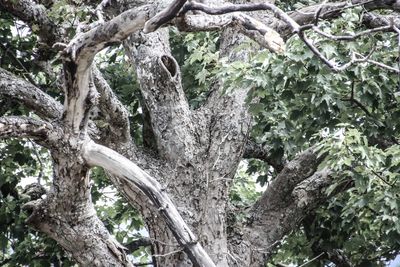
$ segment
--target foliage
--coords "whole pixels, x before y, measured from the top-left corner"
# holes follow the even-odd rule
[[[330,251],[334,249],[341,249],[354,265],[361,266],[380,266],[398,254],[399,244],[400,224],[398,220],[399,208],[398,192],[400,188],[399,179],[399,146],[392,141],[399,138],[400,116],[398,87],[399,77],[374,65],[364,64],[355,65],[339,73],[334,73],[310,52],[299,39],[292,37],[287,44],[287,50],[283,56],[256,50],[247,60],[222,65],[222,70],[218,73],[229,91],[239,86],[252,88],[247,100],[256,119],[251,136],[260,143],[272,145],[273,157],[291,159],[300,151],[317,143],[321,155],[330,152],[320,168],[328,167],[335,172],[335,183],[325,192],[332,196],[327,205],[318,209],[307,226],[291,234],[281,245],[275,258],[276,262],[301,264],[318,255],[317,251]],[[353,51],[366,55],[375,50],[370,58],[391,66],[398,59],[398,52],[388,48],[397,46],[397,37],[389,33],[371,35],[353,42],[333,42],[310,32],[311,37],[327,58],[334,58],[340,65],[348,62]],[[362,30],[360,23],[361,10],[353,9],[347,11],[333,23],[321,22],[321,26],[325,32],[332,34],[352,33]],[[274,174],[259,176],[260,181],[266,182],[274,178]],[[342,187],[352,187],[345,192],[335,196],[338,189]],[[249,170],[261,168],[257,161],[249,166]],[[317,267],[322,258],[314,263]],[[255,44],[249,41],[249,47]]]

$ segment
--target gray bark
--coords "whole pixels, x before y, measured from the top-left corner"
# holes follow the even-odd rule
[[[222,29],[221,54],[232,60],[245,59],[248,52],[234,50],[245,38],[241,32],[256,39],[273,28],[287,37],[290,33],[288,27],[267,14],[249,17],[242,15],[215,17],[193,14],[170,21],[187,1],[173,1],[172,5],[151,3],[137,8],[138,1],[132,1],[130,9],[71,40],[63,52],[64,61],[65,95],[64,108],[48,95],[24,81],[0,69],[0,95],[18,101],[37,113],[43,121],[21,118],[0,118],[0,137],[32,137],[40,144],[49,148],[53,161],[54,174],[52,187],[45,200],[30,201],[24,208],[32,212],[27,222],[34,228],[47,234],[58,242],[81,266],[132,266],[127,260],[124,249],[112,238],[96,215],[90,195],[90,166],[102,166],[109,174],[110,179],[131,205],[135,206],[142,214],[150,234],[154,253],[165,256],[152,258],[157,266],[262,266],[267,260],[276,243],[297,226],[308,212],[327,199],[322,189],[331,183],[330,170],[316,171],[321,160],[311,148],[289,162],[275,162],[275,169],[280,173],[253,207],[245,212],[249,220],[244,224],[229,219],[230,214],[229,192],[236,169],[243,156],[269,160],[268,151],[247,141],[252,121],[245,102],[247,88],[240,88],[222,95],[223,86],[216,82],[203,106],[196,110],[190,109],[182,87],[180,68],[170,52],[167,29],[154,30],[168,22],[177,24],[181,29],[190,30]],[[108,45],[122,41],[136,69],[144,105],[147,110],[156,153],[150,153],[136,146],[130,138],[127,113],[99,72],[91,69],[95,54]],[[37,7],[37,16],[21,12],[27,9],[24,1],[14,7],[10,1],[0,0],[0,5],[27,23],[38,23],[44,38],[48,35],[48,43],[64,39],[62,32],[55,30],[43,7]],[[106,114],[105,118],[110,124],[109,132],[88,135],[90,110],[95,104]],[[311,18],[299,11],[291,16],[299,24],[308,23]],[[259,21],[269,22],[257,28],[258,33],[252,33],[243,26]],[[378,7],[397,8],[397,4],[380,2],[366,8],[374,9]],[[276,47],[264,40],[271,51],[280,51],[282,38]],[[328,12],[342,3],[327,7],[327,15],[336,16],[336,12]],[[199,20],[196,16],[208,17],[206,22]],[[110,9],[119,10],[126,2]],[[309,12],[318,8],[310,6]],[[143,34],[141,28],[150,34]]]

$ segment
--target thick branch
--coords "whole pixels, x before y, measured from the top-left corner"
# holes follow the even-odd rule
[[[23,21],[27,23],[31,26],[34,25],[38,26],[39,31],[38,34],[40,37],[42,42],[46,43],[48,46],[52,46],[63,35],[62,28],[54,24],[48,17],[46,12],[46,8],[42,5],[37,4],[32,1],[28,0],[20,0],[16,1],[10,0],[0,0],[0,7],[4,10],[9,12]]]
[[[246,158],[260,159],[261,160],[272,166],[278,172],[279,172],[283,169],[284,165],[284,163],[282,159],[275,159],[271,154],[271,149],[267,147],[250,140],[249,139],[246,143],[244,152],[243,157]]]
[[[7,117],[0,117],[0,138],[9,138],[13,137],[20,138],[31,138],[39,143],[44,145],[48,147],[55,142],[56,132],[53,126],[49,123],[44,121],[36,120],[32,118],[26,117],[11,116]]]
[[[300,25],[313,24],[316,20],[317,13],[319,19],[330,19],[335,18],[341,15],[344,10],[348,8],[352,8],[356,6],[363,6],[366,10],[383,9],[399,10],[400,6],[398,1],[388,0],[384,1],[380,0],[365,1],[361,0],[354,0],[350,5],[346,2],[342,2],[326,3],[305,7],[295,11],[288,13],[290,17]],[[289,32],[290,28],[286,25],[275,21],[273,28],[287,37],[292,34]]]
[[[253,206],[248,216],[250,219],[241,243],[237,242],[237,236],[233,236],[231,240],[232,249],[238,256],[243,255],[248,255],[245,261],[250,266],[258,266],[264,262],[266,256],[272,251],[274,247],[288,232],[296,227],[302,220],[305,214],[319,205],[329,197],[323,191],[331,182],[330,172],[326,170],[315,172],[321,160],[311,148],[299,155],[293,160],[287,164],[278,176],[271,183],[261,197]],[[249,250],[254,252],[249,254]]]
[[[176,18],[175,23],[179,30],[184,31],[193,32],[200,31],[221,30],[227,27],[233,27],[237,26],[241,32],[250,38],[256,41],[257,43],[273,52],[282,53],[285,49],[285,45],[283,40],[277,32],[256,19],[244,14],[238,14],[229,14],[217,16],[204,14],[200,15],[185,15],[185,16]]]
[[[86,129],[86,124],[91,106],[96,102],[96,92],[90,90],[89,81],[90,83],[90,66],[96,53],[111,44],[122,41],[132,33],[141,29],[146,21],[150,16],[152,12],[152,6],[146,5],[141,7],[129,10],[91,30],[85,33],[79,34],[72,40],[64,51],[65,62],[64,67],[64,73],[66,86],[65,115],[65,121],[70,126],[75,134]]]
[[[197,10],[213,15],[218,15],[235,12],[241,11],[245,12],[247,11],[251,11],[268,10],[272,11],[275,16],[284,22],[291,27],[292,31],[295,33],[299,31],[299,27],[297,23],[289,16],[283,11],[276,6],[272,4],[268,3],[260,3],[238,4],[227,4],[220,6],[212,6],[212,7],[199,3],[191,1],[183,7],[182,14],[186,13],[188,11],[193,10]]]
[[[133,163],[113,150],[89,141],[84,147],[83,157],[89,165],[95,166],[99,166],[103,168],[120,179],[133,184],[139,188],[151,201],[159,210],[160,214],[164,219],[179,243],[191,259],[194,265],[199,266],[215,266],[211,259],[201,246],[192,232],[183,220],[172,202],[166,194],[159,183]]]
[[[92,72],[95,86],[100,95],[99,100],[98,106],[102,114],[105,118],[110,127],[109,134],[110,139],[115,141],[127,142],[131,140],[130,132],[129,119],[129,113],[125,107],[118,99],[98,69],[93,65]]]
[[[0,69],[0,96],[6,97],[20,102],[27,107],[32,110],[38,115],[44,119],[56,119],[61,117],[62,111],[62,105],[54,99],[45,93],[28,82],[20,78],[1,68]]]
[[[309,149],[299,155],[293,160],[286,164],[284,168],[268,187],[260,199],[255,204],[252,209],[252,217],[257,220],[270,210],[278,210],[286,205],[291,196],[291,193],[297,185],[312,175],[313,175],[322,159],[317,157],[316,153],[311,149]]]
[[[144,33],[148,33],[153,32],[166,23],[173,19],[182,7],[187,1],[188,0],[174,0],[170,5],[150,19],[146,23],[143,30]]]

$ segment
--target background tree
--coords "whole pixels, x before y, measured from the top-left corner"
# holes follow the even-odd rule
[[[277,3],[204,1],[102,1],[18,1],[0,0],[1,13],[0,112],[1,159],[0,172],[0,223],[1,265],[68,266],[78,263],[83,266],[127,266],[152,264],[158,266],[252,266],[295,264],[351,266],[381,266],[399,254],[399,123],[399,33],[397,11],[400,5],[397,1],[364,1],[315,3],[311,1]],[[27,176],[38,181],[27,186],[20,186]],[[254,179],[266,188],[262,193],[257,188]]]

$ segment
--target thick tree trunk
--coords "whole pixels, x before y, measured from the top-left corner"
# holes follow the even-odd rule
[[[84,139],[76,138],[71,135],[67,140],[64,134],[57,136],[59,142],[53,142],[54,146],[51,147],[54,174],[53,179],[53,184],[45,199],[41,199],[26,203],[25,209],[30,210],[31,214],[27,220],[30,225],[36,229],[45,233],[55,240],[82,266],[133,266],[127,259],[124,250],[119,244],[108,232],[104,225],[97,216],[91,198],[91,191],[89,169],[82,157],[82,146],[85,140]]]
[[[125,45],[134,61],[136,67],[141,89],[145,104],[150,112],[150,117],[159,153],[166,163],[171,171],[161,179],[165,184],[166,190],[173,200],[185,220],[194,231],[200,242],[205,248],[217,266],[228,266],[229,257],[226,219],[229,189],[238,165],[241,159],[249,129],[250,117],[244,104],[247,91],[239,89],[229,94],[221,95],[222,87],[218,82],[213,89],[213,93],[202,108],[194,111],[189,109],[181,84],[179,67],[171,55],[167,30],[160,30],[151,34],[132,37]],[[154,225],[148,224],[151,237],[160,242],[155,242],[155,254],[166,256],[156,258],[158,266],[192,266],[189,260],[180,252],[170,254],[178,249],[174,246],[163,244],[176,244],[171,233],[165,225],[159,223]],[[229,54],[230,49],[239,43],[244,37],[238,37],[237,33],[229,31],[225,34],[221,45],[225,54]],[[151,218],[146,219],[150,221],[155,221]],[[231,54],[236,57],[242,55]]]

